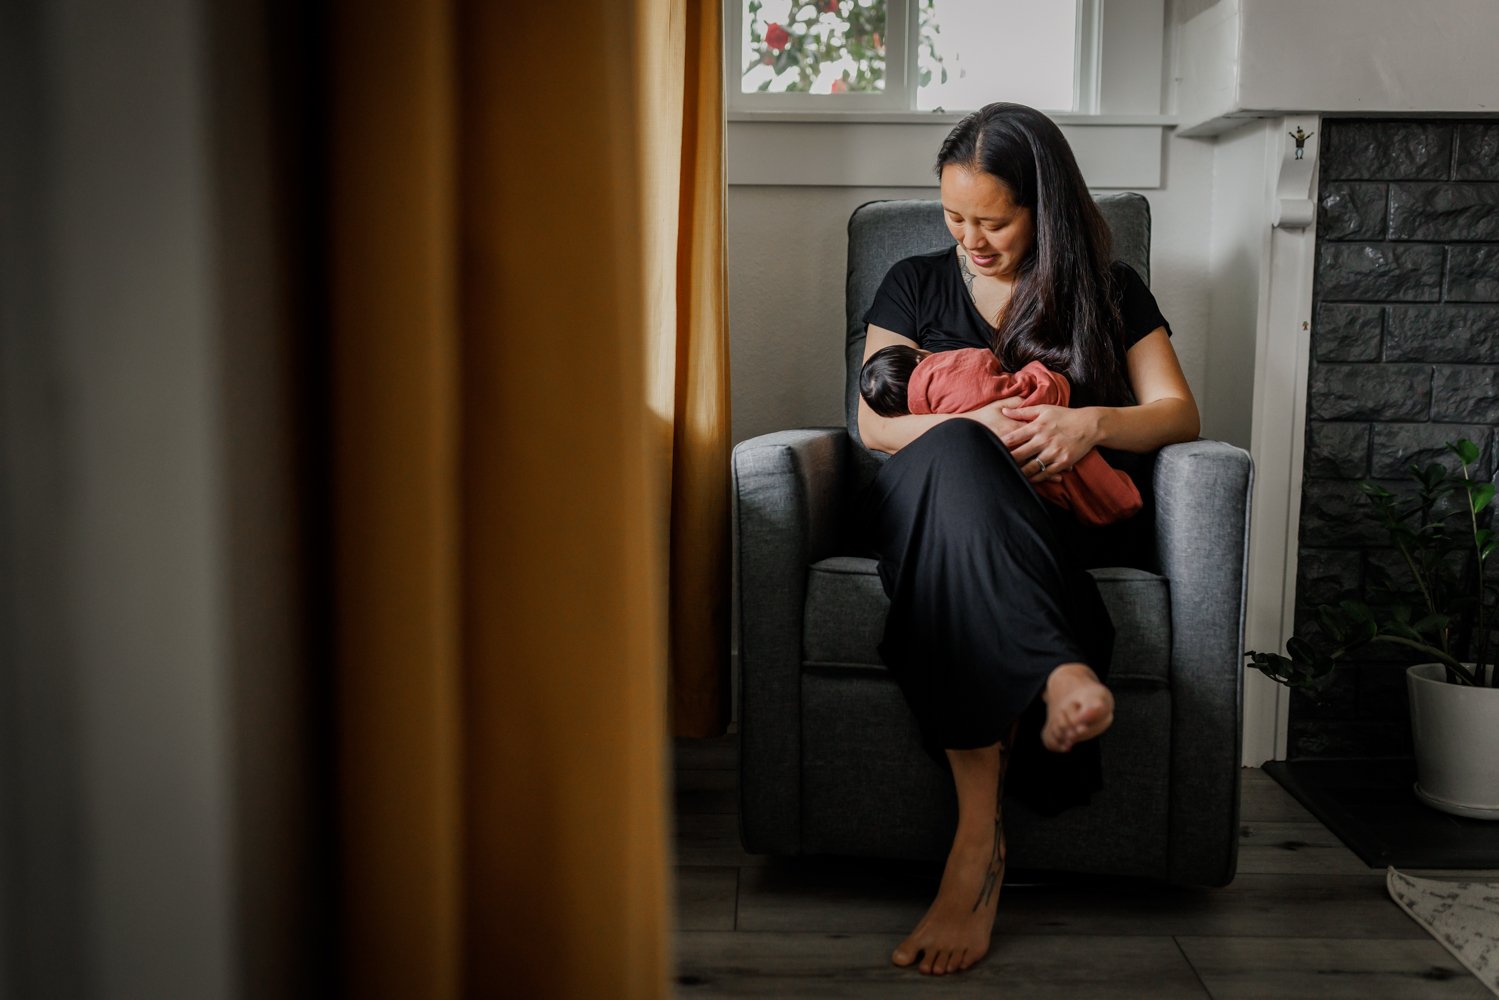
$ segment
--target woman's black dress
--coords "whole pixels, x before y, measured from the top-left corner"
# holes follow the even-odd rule
[[[1067,754],[1047,751],[1039,740],[1047,709],[1040,696],[1052,669],[1064,662],[1086,662],[1106,684],[1115,631],[1088,568],[1102,566],[1154,567],[1153,455],[1097,449],[1109,463],[1131,475],[1145,503],[1140,513],[1104,528],[1083,525],[1066,512],[1041,500],[999,438],[975,420],[953,419],[937,425],[888,459],[860,500],[865,534],[891,604],[880,652],[915,714],[927,753],[943,768],[949,767],[943,748],[977,748],[1010,738],[1012,724],[1019,722],[1005,777],[1005,796],[1019,799],[1044,816],[1087,802],[1101,786],[1101,738],[1078,743]],[[927,351],[989,346],[990,327],[977,310],[962,280],[955,247],[905,258],[891,267],[862,320],[910,338]],[[1132,268],[1117,262],[1114,269],[1126,336],[1119,354],[1157,327],[1169,328],[1148,288]],[[1072,406],[1089,405],[1087,387],[1074,386]]]

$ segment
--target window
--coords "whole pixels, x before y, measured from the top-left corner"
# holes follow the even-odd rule
[[[963,112],[995,100],[1015,101],[1053,112],[1096,113],[1098,0],[729,0],[726,15],[729,111],[884,112]]]

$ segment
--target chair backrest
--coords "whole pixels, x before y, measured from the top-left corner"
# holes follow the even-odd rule
[[[861,319],[889,268],[897,261],[911,255],[940,249],[952,243],[938,199],[926,200],[884,200],[867,202],[855,209],[848,223],[848,266],[846,290],[846,357],[845,414],[849,433],[860,446],[853,449],[857,466],[856,485],[861,488],[871,479],[885,456],[864,449],[857,428],[858,379],[863,357],[866,329]],[[1115,257],[1128,263],[1149,283],[1150,210],[1148,201],[1136,192],[1117,192],[1094,198],[1112,231]]]

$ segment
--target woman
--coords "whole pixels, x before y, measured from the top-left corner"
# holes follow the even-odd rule
[[[868,535],[891,606],[881,652],[917,718],[927,750],[954,778],[959,806],[957,831],[933,906],[892,955],[894,963],[938,975],[967,969],[987,952],[1004,872],[1003,783],[1013,761],[1010,792],[1047,816],[1083,802],[1102,785],[1097,739],[1113,722],[1113,696],[1102,682],[1112,651],[1113,629],[1087,567],[1152,564],[1154,509],[1151,486],[1154,452],[1165,444],[1195,439],[1200,428],[1197,408],[1152,295],[1132,269],[1112,262],[1109,233],[1057,125],[1029,107],[998,102],[965,117],[943,142],[936,163],[944,212],[955,246],[893,264],[867,313],[866,357],[895,343],[936,351],[989,346],[1011,372],[1037,360],[1072,381],[1073,405],[1017,408],[1018,398],[1002,399],[963,414],[878,416],[860,399],[858,428],[865,447],[890,454],[864,499]],[[1132,477],[1146,504],[1139,515],[1105,528],[1086,528],[1039,501],[1033,485],[1064,476],[1093,448]]]

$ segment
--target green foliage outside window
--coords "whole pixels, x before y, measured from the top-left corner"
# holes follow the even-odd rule
[[[792,0],[784,20],[767,21],[763,0],[748,0],[746,16],[751,54],[742,70],[742,79],[755,75],[754,91],[824,93],[883,92],[886,78],[886,0]],[[935,0],[916,0],[920,3],[921,45],[929,50],[930,64],[938,66],[944,82],[947,74],[935,46]],[[923,66],[920,83],[925,84],[931,79],[932,68]],[[829,85],[827,68],[841,66]],[[778,3],[773,9],[778,14],[788,6]],[[770,75],[759,69],[769,67]]]

